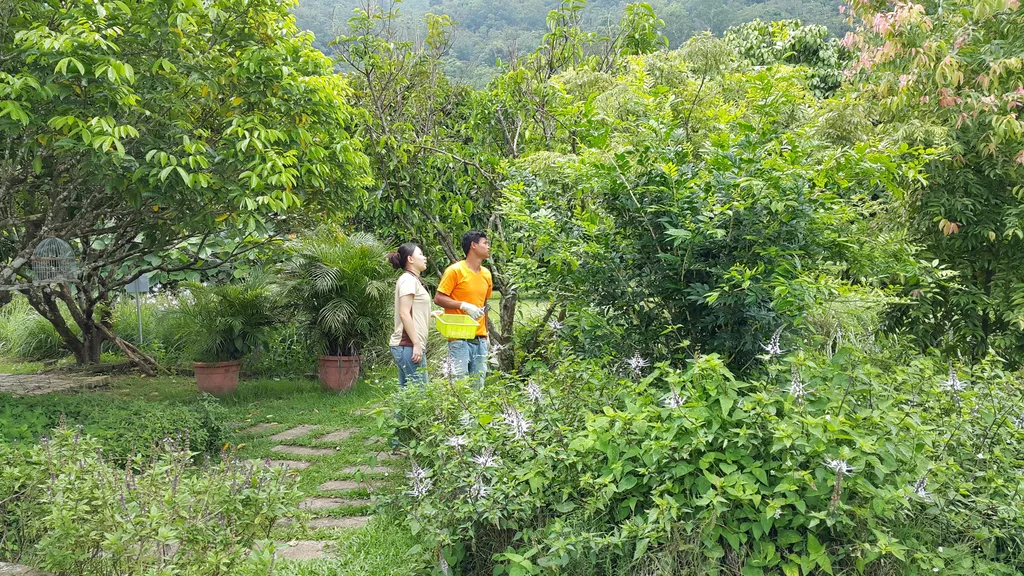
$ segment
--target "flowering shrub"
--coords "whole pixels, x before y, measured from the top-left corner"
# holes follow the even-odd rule
[[[192,467],[192,453],[178,446],[187,446],[187,439],[167,440],[149,459],[135,458],[123,469],[108,462],[98,442],[76,430],[60,427],[52,437],[28,449],[0,444],[0,559],[19,561],[59,574],[122,575],[157,574],[207,575],[230,574],[240,566],[269,562],[269,553],[250,554],[258,538],[267,536],[274,520],[293,513],[301,495],[285,472],[225,456],[200,468]]]
[[[919,359],[902,367],[888,358],[869,358],[843,347],[830,358],[793,353],[768,342],[760,379],[737,381],[716,354],[696,358],[683,372],[664,365],[649,368],[632,357],[621,378],[572,361],[523,381],[501,376],[480,392],[441,378],[425,390],[402,390],[394,399],[400,433],[414,462],[407,492],[396,496],[442,573],[481,574],[806,574],[824,572],[1011,574],[1020,563],[1024,521],[1015,502],[1020,482],[1020,395],[1010,378],[988,363],[969,371],[952,370],[934,359]]]

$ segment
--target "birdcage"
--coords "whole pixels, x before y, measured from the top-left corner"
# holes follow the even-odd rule
[[[41,283],[57,283],[77,280],[78,271],[78,261],[71,246],[65,241],[59,238],[51,237],[43,240],[35,249],[30,261],[34,282]]]

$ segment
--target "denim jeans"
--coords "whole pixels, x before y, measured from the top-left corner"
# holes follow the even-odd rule
[[[487,372],[489,342],[486,337],[478,337],[470,340],[453,340],[448,343],[450,356],[454,365],[454,371],[456,378],[461,378],[467,375],[478,375],[477,385],[482,385]]]
[[[414,363],[412,360],[413,347],[407,346],[391,346],[390,349],[398,367],[398,373],[399,385],[403,387],[409,382],[416,382],[422,385],[426,383],[427,379],[426,361],[425,352],[419,363]]]

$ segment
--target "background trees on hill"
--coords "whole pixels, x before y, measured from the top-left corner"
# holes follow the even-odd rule
[[[454,79],[482,89],[500,70],[497,60],[508,63],[530,53],[548,31],[547,15],[561,6],[561,0],[523,0],[513,3],[504,3],[487,0],[404,0],[399,6],[403,19],[398,25],[409,39],[422,42],[427,34],[419,24],[428,13],[450,17],[453,23],[451,51],[442,59],[446,73]],[[649,4],[665,25],[663,32],[671,48],[677,48],[692,35],[708,31],[720,36],[729,27],[758,19],[767,21],[799,18],[804,23],[826,26],[832,34],[840,37],[850,28],[844,16],[838,13],[836,4],[820,0],[800,2],[792,0],[770,0],[766,2],[747,0],[652,0]],[[371,10],[378,4],[357,0],[302,0],[294,9],[298,26],[315,34],[317,47],[327,52],[330,41],[347,28],[346,22],[355,9]],[[605,37],[613,32],[630,2],[626,0],[590,0],[581,21],[582,29]],[[386,2],[383,10],[391,10]]]

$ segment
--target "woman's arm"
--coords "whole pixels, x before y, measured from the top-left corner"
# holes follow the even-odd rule
[[[422,358],[422,347],[416,334],[415,325],[412,316],[412,310],[414,298],[414,294],[408,294],[400,297],[399,304],[399,315],[403,325],[403,329],[413,343],[412,361],[417,364]]]

